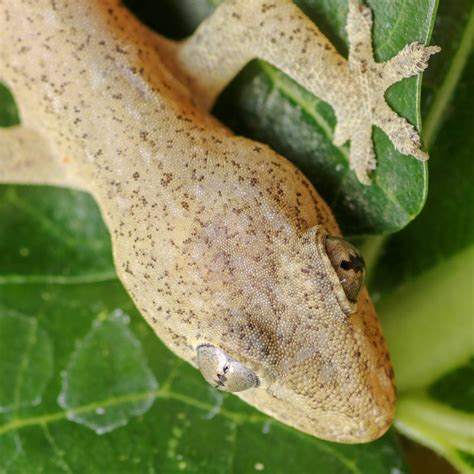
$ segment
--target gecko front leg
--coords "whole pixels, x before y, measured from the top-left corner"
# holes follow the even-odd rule
[[[350,162],[360,182],[370,184],[369,172],[375,168],[376,164],[371,135],[373,125],[380,127],[388,136],[397,150],[404,154],[411,155],[420,160],[425,160],[429,157],[421,148],[420,136],[413,125],[389,108],[384,97],[386,90],[394,83],[422,72],[426,68],[429,56],[441,50],[438,46],[427,47],[418,43],[413,43],[407,46],[392,59],[384,63],[376,63],[373,56],[371,35],[372,25],[372,13],[370,9],[359,4],[359,0],[349,0],[349,10],[347,22],[347,29],[349,40],[349,54],[348,65],[352,82],[351,95],[337,114],[338,120],[335,137],[335,144],[342,144],[347,138],[351,140]]]
[[[14,126],[0,129],[0,183],[48,185],[74,188],[80,190],[87,190],[87,187],[73,168],[70,158],[61,156],[53,151],[51,144],[39,133],[33,129],[21,126]]]
[[[338,121],[332,140],[337,147],[351,140],[350,165],[361,183],[370,184],[369,173],[377,166],[372,142],[372,128],[375,124],[387,134],[397,150],[421,160],[427,159],[427,154],[420,149],[421,141],[418,133],[412,125],[389,108],[384,97],[385,91],[394,83],[423,71],[431,54],[438,52],[439,47],[429,47],[416,43],[406,46],[396,57],[385,63],[376,63],[373,57],[371,33],[372,23],[371,11],[356,0],[349,0],[347,27],[349,39],[349,60],[340,56],[330,42],[308,18],[289,0],[227,0],[201,25],[193,36],[181,44],[177,50],[176,63],[187,78],[188,84],[202,99],[204,107],[210,108],[218,95],[246,63],[255,58],[264,59],[284,72],[304,87],[333,107]]]

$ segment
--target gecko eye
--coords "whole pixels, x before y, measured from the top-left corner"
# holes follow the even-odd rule
[[[198,366],[205,380],[217,389],[230,392],[240,392],[259,385],[259,379],[253,371],[241,364],[221,350],[209,344],[203,344],[197,347],[197,354]]]
[[[364,284],[365,276],[365,263],[362,257],[356,248],[345,240],[338,237],[328,236],[325,245],[327,253],[334,269],[342,285],[347,298],[352,302],[357,301],[358,296]]]

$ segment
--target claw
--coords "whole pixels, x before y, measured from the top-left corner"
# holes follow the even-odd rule
[[[416,149],[411,155],[415,157],[417,160],[422,161],[426,161],[430,158],[429,157],[428,153],[425,152],[420,149]]]
[[[374,124],[381,128],[387,135],[397,150],[401,153],[412,156],[421,161],[426,161],[428,158],[428,154],[420,149],[421,145],[421,140],[418,132],[413,125],[390,109],[386,102],[382,102],[378,105],[374,119]]]
[[[430,56],[437,53],[441,50],[438,46],[426,46],[418,42],[414,42],[408,45],[390,60],[382,64],[383,83],[386,88],[399,81],[422,72],[427,68]]]
[[[426,46],[418,42],[413,42],[405,48],[407,58],[407,63],[414,64],[414,72],[415,74],[419,73],[423,71],[427,68],[430,56],[439,52],[441,48],[437,46]]]

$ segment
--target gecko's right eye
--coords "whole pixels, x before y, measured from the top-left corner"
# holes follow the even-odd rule
[[[233,392],[239,392],[259,385],[259,380],[255,373],[228,355],[223,351],[210,344],[203,344],[197,347],[197,354],[198,366],[203,376],[207,382],[219,390]]]
[[[356,302],[359,294],[364,285],[365,277],[365,262],[361,255],[353,245],[341,238],[332,236],[326,237],[326,251],[347,297],[352,302]]]

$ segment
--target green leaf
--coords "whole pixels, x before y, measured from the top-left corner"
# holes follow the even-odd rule
[[[430,192],[425,208],[416,221],[401,232],[389,238],[382,247],[382,252],[371,283],[390,349],[400,394],[397,412],[397,426],[401,431],[444,455],[462,472],[474,472],[473,393],[472,358],[474,354],[474,334],[473,327],[474,301],[472,294],[474,267],[474,223],[472,216],[474,169],[472,162],[474,143],[472,128],[474,57],[473,49],[474,27],[474,10],[470,1],[461,0],[454,5],[442,4],[439,14],[439,26],[434,33],[434,41],[443,47],[446,57],[435,58],[432,71],[427,72],[426,133],[431,155]]]
[[[31,279],[19,253],[13,258],[0,251],[0,269],[6,259],[15,275],[13,279],[4,271],[0,285],[0,403],[9,410],[0,409],[0,472],[17,473],[44,472],[116,472],[139,473],[147,472],[246,473],[259,471],[286,474],[297,468],[299,473],[313,473],[316,465],[320,473],[407,473],[396,438],[392,431],[377,442],[364,445],[341,445],[322,441],[287,427],[258,412],[231,395],[226,396],[210,387],[196,370],[168,351],[144,321],[113,274],[106,280],[86,262],[110,257],[105,243],[108,239],[97,209],[83,194],[43,187],[35,190],[55,201],[85,203],[90,220],[89,238],[100,245],[70,246],[70,221],[56,219],[53,207],[44,207],[44,202],[31,200],[31,187],[3,187],[2,191],[30,204],[27,208],[17,208],[15,200],[3,202],[2,224],[6,230],[10,221],[16,227],[18,219],[31,230],[18,238],[17,246],[35,248],[38,235],[35,231],[45,220],[55,224],[42,228],[43,240],[49,232],[56,242],[47,262],[35,251],[30,262],[37,274]],[[61,275],[60,263],[66,260],[78,263],[73,273],[67,267]],[[51,279],[49,267],[56,268],[56,278]]]
[[[17,277],[20,281],[48,280],[61,282],[64,277],[75,277],[81,281],[88,279],[95,281],[109,278],[115,275],[111,252],[111,245],[108,232],[102,225],[102,218],[96,211],[96,205],[89,195],[64,190],[35,187],[26,188],[2,187],[0,191],[0,253],[3,257],[0,269],[0,283],[7,277],[9,283]],[[34,231],[34,239],[29,238]],[[24,242],[30,242],[26,247]]]
[[[12,95],[10,91],[5,85],[0,82],[0,127],[6,127],[16,125],[20,123],[19,114]]]
[[[474,383],[466,385],[465,381],[474,380],[474,357],[471,357],[467,364],[459,366],[454,370],[445,374],[439,379],[429,386],[429,395],[434,399],[436,399],[455,409],[469,413],[474,413]]]
[[[233,81],[220,98],[215,109],[217,116],[235,131],[266,143],[296,164],[312,182],[333,210],[344,232],[353,235],[393,232],[403,227],[419,213],[425,202],[427,187],[426,166],[413,158],[399,154],[381,130],[375,128],[374,135],[378,166],[373,185],[368,187],[359,183],[348,167],[348,147],[335,147],[332,143],[335,120],[332,109],[325,103],[310,94],[276,69],[260,61],[254,61]],[[408,43],[415,41],[428,42],[437,5],[437,0],[421,0],[414,2],[367,1],[374,13],[374,40],[376,60],[384,61],[392,57]],[[127,4],[137,11],[142,20],[161,31],[175,37],[182,37],[193,30],[219,1],[199,0],[191,2],[187,0],[162,1],[159,6],[149,1],[128,0]],[[299,0],[298,3],[343,54],[347,55],[347,37],[345,29],[347,1]],[[395,85],[387,92],[387,100],[395,110],[419,128],[419,92],[421,80],[418,76]],[[162,18],[168,18],[167,14],[172,14],[173,22],[163,26]]]
[[[397,428],[407,436],[429,447],[445,457],[462,473],[472,473],[474,468],[472,451],[473,447],[472,433],[474,424],[474,416],[463,413],[452,409],[446,405],[431,398],[421,389],[419,392],[413,392],[400,398],[397,407],[398,417],[396,423]]]

